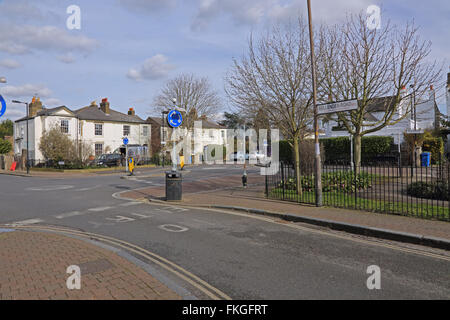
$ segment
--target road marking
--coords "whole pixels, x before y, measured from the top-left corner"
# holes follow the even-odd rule
[[[110,207],[106,206],[108,207],[103,207],[91,208],[87,210],[90,211],[97,212],[104,211],[114,208],[112,207]]]
[[[165,231],[178,233],[188,231],[186,230],[190,230],[188,228],[179,226],[177,225],[169,224],[165,224],[167,225],[162,225],[157,227]]]
[[[58,219],[62,219],[75,216],[84,215],[85,213],[77,211],[72,211],[74,212],[62,213],[64,214],[53,216]]]
[[[168,206],[163,207],[169,210],[177,211],[182,212],[189,211],[189,209],[181,208],[182,207]]]
[[[132,213],[130,214],[138,217],[142,219],[147,219],[153,217],[152,215],[147,215],[135,213]]]
[[[119,204],[119,206],[124,207],[132,206],[142,204],[141,202],[129,202],[125,203]]]
[[[34,187],[27,188],[24,190],[35,191],[50,191],[65,190],[73,188],[75,186],[69,185],[52,185],[52,186]]]
[[[106,218],[106,220],[113,221],[117,223],[121,223],[128,222],[136,221],[136,219],[131,218],[123,216],[117,216],[114,218]]]
[[[12,226],[21,226],[33,224],[35,224],[45,221],[41,219],[29,219],[27,220],[26,220],[14,222],[11,224],[8,225]]]
[[[88,187],[74,190],[75,192],[88,191],[95,189],[101,186],[99,185],[97,185],[93,187]]]

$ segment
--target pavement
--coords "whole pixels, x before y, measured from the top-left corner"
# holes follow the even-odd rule
[[[249,187],[243,188],[241,184],[240,175],[232,175],[204,180],[183,182],[183,200],[177,203],[177,205],[237,210],[266,215],[278,216],[282,219],[293,221],[310,223],[338,229],[345,231],[364,234],[372,236],[432,246],[450,250],[450,223],[442,221],[430,220],[387,214],[374,213],[363,211],[325,207],[318,208],[314,206],[302,205],[289,202],[267,199],[264,194],[264,177],[254,173],[249,175]],[[137,199],[148,199],[152,201],[164,200],[166,189],[162,186],[155,186],[133,190],[122,194],[123,198]]]
[[[124,258],[106,249],[81,240],[55,233],[33,232],[10,229],[0,229],[0,300],[26,300],[30,299],[47,300],[116,300],[168,300],[181,299],[178,295],[142,269]],[[68,266],[77,265],[81,270],[81,288],[69,290],[66,283],[71,274],[66,273]]]

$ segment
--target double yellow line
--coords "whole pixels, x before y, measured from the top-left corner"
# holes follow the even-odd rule
[[[231,297],[206,282],[195,275],[172,262],[158,255],[138,246],[119,239],[87,232],[79,231],[67,228],[46,226],[39,226],[36,225],[32,226],[16,226],[11,229],[44,231],[48,231],[77,236],[89,239],[93,239],[104,243],[108,243],[114,246],[123,248],[128,251],[132,252],[145,259],[154,263],[178,277],[200,291],[213,300],[231,300]]]

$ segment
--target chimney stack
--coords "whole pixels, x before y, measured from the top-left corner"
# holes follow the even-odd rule
[[[430,100],[434,101],[435,99],[435,93],[433,85],[430,86],[429,100]]]
[[[102,99],[102,101],[100,105],[100,109],[106,114],[109,114],[110,112],[110,103],[109,103],[107,98],[103,98],[105,99]]]
[[[33,97],[32,101],[29,105],[29,117],[33,117],[37,115],[38,112],[42,110],[42,103],[40,100],[40,98]]]
[[[133,108],[129,108],[128,115],[133,116],[135,115],[135,110]]]

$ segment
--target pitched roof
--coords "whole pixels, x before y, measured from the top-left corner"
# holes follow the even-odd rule
[[[39,116],[47,116],[52,114],[57,111],[61,109],[63,109],[73,114],[74,117],[76,115],[70,109],[65,106],[58,106],[60,107],[50,108],[43,108],[42,110],[38,111],[36,115],[31,117],[23,117],[19,119],[18,119],[14,122],[18,122],[23,121],[28,119],[32,119]]]
[[[201,120],[202,122],[202,128],[213,129],[226,129],[226,127],[222,126],[215,122],[210,120]]]
[[[396,103],[396,96],[385,96],[387,97],[372,98],[369,102],[366,108],[367,113],[368,112],[384,112],[387,110],[394,108],[394,107]]]
[[[105,114],[99,107],[95,105],[91,105],[77,110],[74,112],[79,119],[83,120],[106,121],[118,122],[135,123],[147,123],[137,115],[130,115],[119,112],[111,109],[109,114]]]

